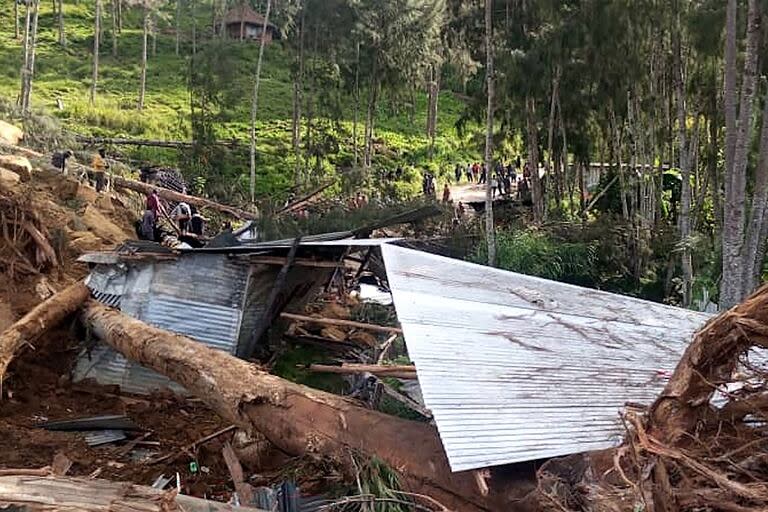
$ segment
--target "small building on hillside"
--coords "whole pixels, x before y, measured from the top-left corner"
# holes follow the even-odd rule
[[[260,14],[256,12],[247,4],[241,3],[228,11],[225,16],[225,28],[227,36],[232,39],[247,40],[260,40],[264,26],[264,17]],[[267,23],[265,31],[263,35],[267,44],[273,40],[280,39],[280,33],[277,27],[271,23]]]

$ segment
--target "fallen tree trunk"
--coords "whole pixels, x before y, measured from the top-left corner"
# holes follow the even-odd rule
[[[172,148],[179,149],[192,147],[195,143],[188,141],[166,140],[135,139],[123,138],[117,138],[95,137],[79,135],[75,135],[75,140],[85,143],[103,145],[107,144],[112,145],[127,145]],[[240,147],[239,141],[214,141],[210,143],[218,146],[231,147]]]
[[[237,507],[226,504],[178,494],[174,491],[162,491],[149,487],[136,485],[129,483],[85,478],[30,475],[28,471],[19,470],[17,474],[8,474],[7,469],[0,478],[0,507],[5,508],[16,506],[21,510],[33,512],[72,511],[89,512],[169,512],[173,511],[194,512],[265,512],[255,508]]]
[[[312,364],[308,367],[311,372],[343,374],[369,373],[381,377],[389,377],[412,380],[417,378],[416,370],[414,366],[410,365],[383,365],[361,364],[352,364],[346,363],[340,366],[332,365]]]
[[[386,326],[357,322],[349,320],[326,318],[314,317],[289,313],[281,313],[281,318],[315,324],[322,325],[328,325],[349,327],[381,332],[402,334],[402,329],[397,327]]]
[[[81,280],[51,297],[37,306],[6,330],[0,336],[0,385],[8,366],[18,350],[61,322],[65,318],[77,310],[89,296],[89,290]]]
[[[203,208],[210,208],[233,216],[241,219],[250,220],[256,220],[260,216],[256,213],[250,212],[231,206],[222,204],[200,197],[187,195],[168,189],[163,188],[114,175],[111,177],[114,186],[127,189],[146,194],[156,189],[160,197],[169,201],[180,202],[185,202],[192,205]]]
[[[259,370],[256,366],[182,336],[152,327],[92,300],[83,309],[83,319],[96,335],[130,359],[167,376],[204,401],[221,416],[248,431],[258,431],[278,448],[293,456],[313,454],[334,459],[349,467],[350,450],[370,456],[375,455],[403,474],[412,490],[431,495],[447,505],[459,510],[507,510],[507,489],[502,485],[492,486],[490,494],[482,494],[472,472],[452,473],[435,428],[427,424],[406,420],[360,407],[352,400],[296,384]]]
[[[115,186],[146,194],[156,189],[160,197],[169,201],[184,202],[202,208],[209,208],[244,220],[257,220],[259,217],[258,213],[249,212],[236,207],[218,203],[205,198],[183,194],[171,190],[132,180],[115,175],[111,175],[112,182]],[[61,172],[46,161],[42,153],[23,147],[0,142],[0,149],[25,156],[34,159],[39,166],[54,172]],[[103,172],[75,162],[68,164],[68,169],[72,169],[94,173]]]

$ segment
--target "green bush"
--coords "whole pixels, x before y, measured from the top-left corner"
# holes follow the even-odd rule
[[[581,285],[594,285],[596,275],[594,267],[597,260],[597,252],[595,243],[577,243],[560,241],[544,233],[529,230],[513,231],[497,231],[496,240],[496,249],[497,267],[503,269],[534,276]],[[471,259],[482,264],[487,260],[487,249],[484,243],[481,243]]]

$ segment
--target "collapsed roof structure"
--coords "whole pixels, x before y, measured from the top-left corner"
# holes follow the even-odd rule
[[[414,362],[426,407],[431,410],[452,471],[462,471],[606,448],[619,443],[623,431],[618,413],[629,404],[649,404],[662,388],[694,332],[707,321],[708,315],[632,298],[518,274],[398,246],[395,239],[356,239],[343,232],[301,241],[293,252],[291,240],[159,254],[151,251],[92,255],[83,258],[95,264],[88,285],[99,300],[151,325],[182,334],[245,359],[259,323],[272,324],[265,311],[301,308],[353,251],[376,252],[383,266],[410,357]],[[91,378],[135,392],[170,386],[169,380],[128,361],[108,347],[99,345],[80,358],[75,378]],[[284,283],[280,283],[280,270],[290,266]]]

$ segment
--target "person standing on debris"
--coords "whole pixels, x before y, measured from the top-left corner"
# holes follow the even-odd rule
[[[468,183],[472,183],[472,166],[471,164],[467,164],[467,166],[465,172],[467,180]]]
[[[65,151],[57,151],[53,153],[51,161],[51,165],[52,165],[61,171],[64,176],[68,174],[66,167],[67,160],[73,156],[73,153],[70,149]]]
[[[91,162],[91,166],[94,171],[94,184],[97,192],[101,193],[106,187],[107,181],[106,172],[109,166],[106,160],[105,151],[102,147],[93,156]]]
[[[451,201],[451,192],[448,183],[445,183],[443,191],[442,200],[445,203],[450,203]]]
[[[154,213],[150,209],[145,210],[141,220],[137,228],[137,233],[141,240],[155,241],[155,218]]]
[[[498,185],[498,179],[496,174],[493,174],[491,178],[490,186],[492,193],[492,198],[494,198],[495,199],[497,191]]]
[[[462,174],[462,168],[461,164],[456,164],[454,172],[455,179],[455,183],[458,184],[460,183]]]
[[[184,202],[180,202],[171,212],[170,216],[177,224],[181,233],[184,234],[188,231],[189,222],[192,216],[192,212],[189,204]]]
[[[146,210],[151,211],[153,220],[153,232],[155,226],[156,228],[160,213],[167,217],[167,213],[163,205],[156,189],[153,188],[147,196],[146,203]]]

